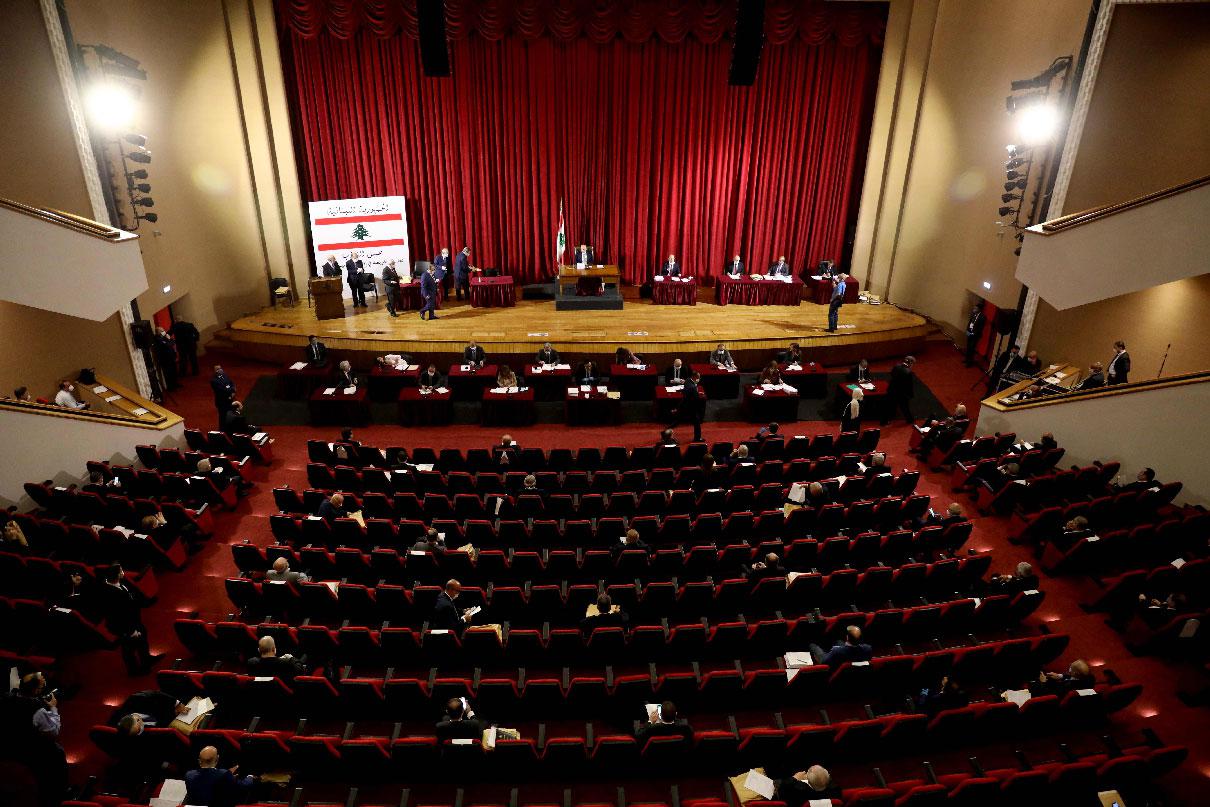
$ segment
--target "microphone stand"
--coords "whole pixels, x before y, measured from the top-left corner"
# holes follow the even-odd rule
[[[1159,370],[1157,373],[1157,380],[1161,377],[1168,355],[1169,351],[1171,347],[1171,343],[1168,343],[1163,356]]]

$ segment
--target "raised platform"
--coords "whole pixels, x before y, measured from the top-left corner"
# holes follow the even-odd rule
[[[578,296],[565,290],[556,298],[555,305],[556,311],[601,311],[610,310],[619,311],[624,308],[624,298],[616,287],[611,286],[606,288],[602,294],[589,296]]]
[[[415,311],[391,319],[382,302],[371,303],[370,308],[340,319],[316,321],[313,309],[306,306],[268,308],[235,321],[219,335],[244,356],[275,363],[299,360],[308,335],[316,334],[334,353],[364,368],[374,356],[403,351],[422,361],[434,360],[444,371],[469,338],[474,338],[494,361],[527,364],[544,341],[550,341],[569,362],[589,358],[609,363],[617,346],[624,345],[661,365],[675,356],[696,360],[723,341],[743,369],[756,369],[767,363],[774,352],[796,341],[803,346],[807,359],[830,365],[850,364],[860,358],[890,357],[918,350],[932,328],[923,318],[888,305],[847,304],[840,313],[841,330],[826,333],[827,307],[805,302],[799,307],[729,305],[723,308],[705,300],[713,289],[701,290],[697,306],[659,306],[638,298],[637,289],[625,288],[625,310],[557,311],[551,301],[519,300],[515,308],[485,309],[447,300],[436,321],[421,321]]]

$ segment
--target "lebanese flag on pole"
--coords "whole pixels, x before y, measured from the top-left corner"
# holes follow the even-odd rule
[[[565,250],[566,242],[565,228],[563,210],[563,202],[560,198],[559,209],[558,224],[557,243],[557,266],[561,266],[563,262],[563,258]]]

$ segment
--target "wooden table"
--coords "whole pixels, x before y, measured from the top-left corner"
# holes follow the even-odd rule
[[[698,284],[696,278],[687,278],[680,280],[657,275],[653,278],[652,287],[652,304],[671,305],[696,305]]]
[[[781,423],[798,421],[798,405],[800,398],[798,392],[789,392],[783,389],[767,390],[760,385],[750,385],[745,388],[745,410],[750,421],[767,423],[773,421]],[[755,394],[756,390],[761,390],[760,394]]]
[[[659,372],[653,364],[647,364],[641,368],[624,365],[612,364],[610,372],[610,379],[612,388],[618,390],[626,400],[652,400]]]
[[[369,394],[372,401],[387,402],[398,400],[399,391],[405,387],[418,385],[420,370],[419,365],[413,365],[414,369],[402,370],[397,370],[375,366],[371,371],[368,382]]]
[[[483,425],[507,425],[512,426],[531,425],[536,421],[535,394],[533,388],[523,387],[512,391],[497,392],[493,389],[484,389],[481,407],[481,421]]]
[[[495,386],[498,366],[492,364],[486,365],[482,368],[475,370],[463,370],[461,364],[451,365],[447,379],[455,400],[464,401],[477,401],[482,399],[483,390]]]
[[[654,421],[661,423],[670,423],[673,416],[673,411],[680,407],[683,401],[683,393],[680,387],[670,388],[661,384],[656,387],[652,410]],[[703,385],[698,385],[698,398],[704,402],[708,397]]]
[[[698,372],[701,376],[700,385],[712,400],[739,398],[739,388],[741,373],[737,370],[729,370],[710,363],[704,364],[689,364],[690,370]]]
[[[783,381],[797,388],[801,397],[825,399],[828,395],[827,388],[828,374],[822,367],[813,362],[802,365],[797,369],[790,369],[788,364],[779,365]]]
[[[418,387],[404,387],[398,394],[398,417],[400,425],[445,425],[450,422],[452,413],[452,393],[447,387],[443,393],[439,389],[426,393],[422,392]]]
[[[534,391],[536,401],[561,401],[565,395],[566,389],[572,382],[572,370],[570,364],[548,365],[547,366],[530,364],[525,367],[526,382]]]
[[[297,369],[292,365],[278,371],[276,383],[276,396],[283,399],[296,400],[308,397],[314,389],[324,385],[333,371],[331,367],[307,365]]]
[[[558,274],[559,296],[565,296],[565,288],[578,288],[582,281],[593,280],[600,284],[618,286],[620,275],[619,266],[610,264],[603,264],[599,265],[589,265],[582,269],[578,269],[573,265],[560,265]]]
[[[862,419],[872,418],[876,416],[881,417],[887,412],[888,400],[887,396],[888,386],[888,380],[877,379],[866,383],[873,388],[863,387],[864,398],[862,402]],[[842,412],[852,396],[852,388],[858,384],[846,380],[837,385],[835,392],[835,405],[838,412]]]
[[[809,276],[806,281],[808,298],[817,304],[827,305],[830,301],[832,292],[832,283],[830,279],[825,279],[820,276]],[[846,287],[844,298],[844,304],[857,303],[860,285],[858,280],[851,276],[847,276],[845,281]]]
[[[470,280],[470,300],[472,307],[514,307],[516,303],[514,282],[512,276],[483,277],[475,275]]]
[[[716,300],[719,305],[737,304],[744,305],[774,305],[797,306],[801,303],[803,284],[798,278],[791,278],[790,282],[774,279],[753,279],[750,275],[735,279],[724,275],[718,278],[716,285]]]
[[[598,386],[594,386],[590,392],[585,393],[577,386],[574,392],[565,390],[565,417],[568,425],[604,425],[620,423],[620,408],[621,398],[608,398],[608,392],[601,392]]]
[[[349,424],[364,425],[369,423],[370,415],[367,387],[358,386],[353,394],[346,394],[343,388],[337,388],[331,396],[324,393],[327,388],[320,387],[313,392],[309,399],[310,422],[314,425],[345,425]]]

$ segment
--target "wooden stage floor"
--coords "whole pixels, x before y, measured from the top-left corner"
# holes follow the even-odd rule
[[[359,359],[394,352],[435,358],[460,351],[470,337],[476,340],[491,357],[530,356],[547,340],[569,358],[604,357],[621,345],[646,356],[705,353],[723,341],[742,366],[759,367],[770,353],[798,341],[809,359],[829,364],[848,363],[861,357],[882,358],[918,349],[932,328],[923,318],[889,305],[848,304],[841,309],[839,332],[826,333],[827,307],[805,301],[800,307],[720,305],[703,301],[694,306],[658,306],[637,298],[629,288],[624,311],[556,311],[552,301],[519,301],[514,308],[472,308],[469,303],[448,301],[435,322],[421,321],[417,312],[404,312],[392,319],[380,301],[340,319],[317,321],[308,305],[270,307],[236,321],[219,334],[246,355],[270,361],[297,360],[309,334],[315,334],[332,350],[356,354]]]

